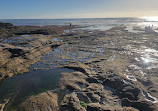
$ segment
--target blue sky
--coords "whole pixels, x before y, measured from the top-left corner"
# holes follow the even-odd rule
[[[152,16],[158,16],[158,0],[0,0],[0,19],[8,19],[19,18],[24,19],[39,18],[49,18],[47,19],[56,18],[96,18],[117,17],[131,17]]]

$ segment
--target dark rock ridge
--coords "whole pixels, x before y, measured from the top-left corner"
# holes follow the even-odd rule
[[[9,23],[4,23],[0,22],[0,29],[4,28],[6,29],[10,28],[13,28],[13,24]]]

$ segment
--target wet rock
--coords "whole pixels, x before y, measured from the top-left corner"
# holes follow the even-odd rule
[[[123,99],[122,102],[122,106],[128,106],[126,107],[130,106],[142,111],[157,111],[157,106],[150,104],[152,103],[146,102],[132,101],[131,101],[128,99]]]
[[[24,55],[26,52],[24,50],[15,48],[8,48],[10,49],[6,49],[4,50],[8,50],[11,54],[10,58],[18,57]]]
[[[92,91],[97,91],[98,92],[103,91],[104,86],[102,84],[92,83],[86,88],[89,89]]]
[[[98,103],[89,103],[87,106],[87,111],[103,111],[100,104]],[[108,110],[107,109],[107,111],[108,111]],[[109,109],[109,111],[110,111],[110,110]]]
[[[58,98],[57,94],[50,92],[46,92],[41,94],[40,94],[36,96],[33,96],[27,99],[20,105],[19,110],[28,111],[34,111],[32,110],[39,111],[58,111]]]
[[[112,77],[114,78],[105,79],[103,83],[104,85],[108,86],[117,90],[117,93],[120,98],[124,98],[127,97],[129,99],[134,100],[138,100],[138,96],[140,93],[140,89],[133,85],[128,85],[123,83],[125,82],[121,81],[124,79],[120,78],[116,75],[117,76]]]
[[[156,80],[157,69],[152,70],[147,70],[146,67],[142,67],[145,73],[150,74],[148,80],[151,76],[152,80],[148,81],[143,79],[140,74],[137,74],[138,70],[127,67],[132,64],[138,64],[139,60],[135,63],[135,57],[139,58],[137,53],[137,49],[135,54],[131,47],[142,46],[142,42],[140,39],[142,38],[142,34],[134,34],[128,33],[124,27],[116,27],[111,29],[104,32],[99,31],[95,31],[90,35],[85,31],[76,31],[74,35],[68,32],[62,35],[57,35],[58,38],[62,38],[63,42],[67,44],[60,47],[52,56],[58,58],[54,61],[57,65],[57,67],[62,67],[66,68],[73,69],[78,72],[70,73],[65,73],[61,74],[61,78],[59,82],[59,89],[66,89],[65,93],[67,94],[62,101],[60,110],[63,111],[84,111],[86,107],[83,106],[88,105],[87,106],[87,111],[135,111],[139,110],[146,111],[156,111],[156,104],[152,104],[153,99],[151,102],[146,100],[144,95],[143,97],[142,92],[143,91],[147,92],[157,99],[157,78]],[[53,43],[58,41],[51,41],[53,37],[47,36],[43,36],[30,43],[31,47],[26,55],[24,48],[19,48],[10,46],[14,44],[9,44],[9,46],[4,45],[2,49],[0,49],[0,57],[3,59],[0,61],[1,65],[0,72],[6,72],[9,74],[14,72],[11,71],[20,72],[25,72],[23,70],[31,64],[37,61],[37,58],[43,53],[47,52],[53,48],[58,47],[60,44]],[[10,32],[16,34],[24,34],[29,33],[36,34],[38,33],[44,35],[54,34],[58,34],[65,28],[60,29],[56,27],[57,29],[48,26],[44,28],[45,27],[20,27],[23,29],[20,31],[16,31]],[[133,78],[137,78],[137,81],[133,81],[129,79],[125,74],[127,73],[127,69]],[[146,35],[152,42],[157,41],[157,37],[150,37]],[[11,49],[16,49],[14,52],[7,50],[4,51],[5,48]],[[147,42],[143,44],[143,46],[147,45],[148,47],[152,47]],[[133,39],[141,43],[141,44],[134,43]],[[152,99],[151,96],[147,95],[148,99]],[[80,105],[81,101],[83,101],[84,105]],[[13,66],[19,68],[14,70]],[[32,63],[24,64],[27,62],[31,62]],[[129,45],[129,49],[125,48]],[[143,56],[142,52],[139,56]],[[144,63],[142,61],[141,65]],[[12,56],[12,59],[9,58]]]
[[[81,100],[79,101],[83,101],[87,103],[88,103],[92,102],[90,98],[87,96],[86,92],[79,92],[78,94],[77,92],[77,97]]]
[[[62,89],[76,90],[80,90],[87,85],[88,85],[88,83],[85,79],[88,77],[86,75],[80,72],[75,72],[71,73],[63,73],[61,74],[61,78],[59,82],[59,88]],[[80,83],[81,85],[77,84]],[[82,87],[80,86],[82,85]]]
[[[0,105],[0,111],[4,111],[5,107],[9,102],[10,100],[9,99],[5,99],[3,103],[1,104]]]
[[[8,73],[7,76],[9,77],[11,77],[15,74],[11,73]]]
[[[100,96],[98,94],[94,94],[92,91],[91,93],[89,92],[88,91],[87,95],[90,99],[92,102],[100,102]]]
[[[29,39],[31,40],[33,39],[33,41],[27,42],[27,45],[29,46],[23,47],[19,46],[15,46],[11,44],[5,43],[0,43],[0,67],[0,74],[4,76],[13,76],[10,74],[14,74],[28,72],[28,69],[27,69],[30,65],[35,63],[35,62],[39,61],[41,56],[46,53],[48,53],[53,47],[53,49],[59,46],[64,43],[62,41],[58,41],[58,42],[53,41],[51,36],[48,36],[44,37],[43,35],[40,35],[36,36],[31,36],[25,37],[19,38],[21,37],[17,38],[20,39],[25,42],[25,39]],[[34,41],[35,38],[36,41]],[[30,46],[32,47],[29,47]]]
[[[5,29],[9,28],[12,28],[13,26],[13,24],[9,23],[4,23],[0,22],[0,29],[3,28],[7,28]]]
[[[136,109],[131,107],[124,107],[120,110],[125,111],[140,111]],[[116,109],[116,111],[117,111],[117,110]],[[118,111],[119,111],[119,110],[118,109]]]
[[[87,111],[139,111],[137,109],[130,107],[122,107],[124,108],[118,107],[116,109],[116,106],[112,107],[108,107],[101,105],[98,103],[91,103],[87,105]]]
[[[99,83],[97,79],[92,77],[88,77],[90,78],[87,78],[87,81],[90,83]]]
[[[66,95],[61,103],[60,107],[60,111],[86,111],[86,109],[82,106],[81,106],[79,98],[78,99],[77,94],[73,93]]]
[[[89,76],[90,72],[88,69],[90,68],[86,65],[79,63],[75,63],[77,64],[73,64],[62,66],[65,68],[73,69],[74,70],[79,71],[83,73],[88,76]]]
[[[58,33],[54,30],[47,28],[49,29],[42,29],[39,28],[35,29],[31,29],[33,30],[29,29],[25,30],[24,28],[24,31],[16,33],[14,34],[18,35],[22,35],[33,34],[38,34],[49,35],[56,34]]]

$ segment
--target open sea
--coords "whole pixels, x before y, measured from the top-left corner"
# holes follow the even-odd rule
[[[128,32],[129,31],[136,32],[143,31],[146,25],[147,26],[151,26],[157,33],[158,31],[158,19],[156,20],[150,20],[143,18],[88,18],[84,19],[0,19],[0,22],[6,22],[11,23],[17,26],[26,25],[36,25],[40,26],[49,25],[69,25],[71,23],[72,25],[89,26],[83,29],[94,30],[103,30],[101,31],[107,30],[113,27],[122,25],[127,27]]]

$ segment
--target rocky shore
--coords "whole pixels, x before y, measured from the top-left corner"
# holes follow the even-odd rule
[[[0,24],[1,27],[0,32],[1,39],[0,48],[0,69],[1,79],[11,77],[15,74],[20,74],[29,71],[27,68],[38,61],[42,61],[47,64],[47,68],[49,71],[52,60],[56,64],[55,68],[66,68],[75,70],[75,72],[70,73],[66,72],[61,74],[58,86],[56,90],[52,90],[28,97],[12,111],[30,111],[34,110],[39,111],[157,111],[158,107],[158,90],[157,62],[150,61],[150,58],[146,58],[146,54],[154,54],[149,56],[157,59],[157,35],[142,33],[132,33],[127,31],[125,27],[115,27],[107,31],[103,31],[93,30],[95,31],[82,30],[75,26],[65,26],[61,27],[57,26],[46,26],[42,27],[34,26],[14,26],[10,24]],[[11,101],[7,100],[0,104],[2,111],[4,108],[9,111],[7,105]],[[47,62],[42,60],[41,59],[42,55],[54,51],[48,55]],[[14,38],[18,36],[27,35],[19,38]],[[38,66],[34,70],[41,70]],[[6,42],[6,37],[8,38]]]

